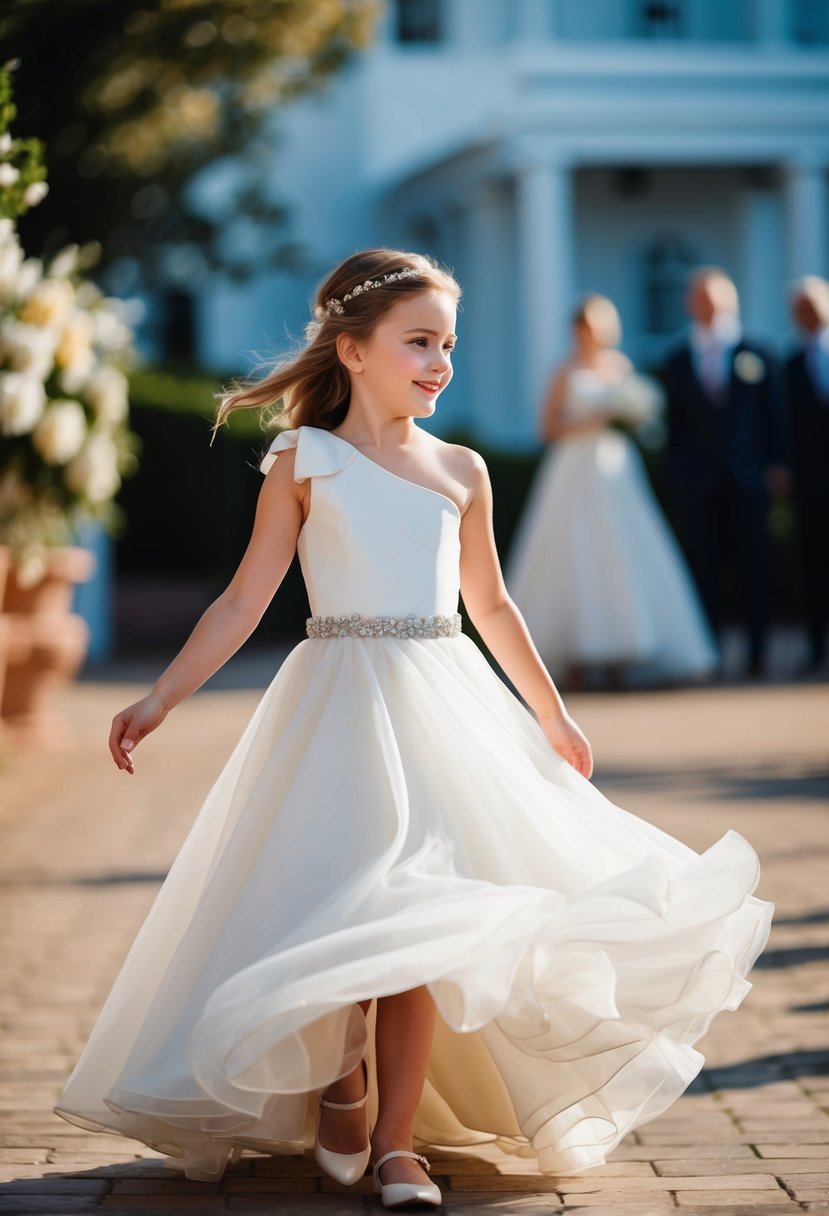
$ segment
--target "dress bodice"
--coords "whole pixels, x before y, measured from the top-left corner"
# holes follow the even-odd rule
[[[567,379],[562,410],[564,417],[570,421],[580,421],[609,408],[618,392],[618,382],[612,382],[591,368],[581,367],[573,370]]]
[[[306,425],[279,433],[271,443],[259,466],[266,474],[280,451],[296,447],[294,479],[299,482],[312,479],[310,511],[298,537],[297,550],[312,613],[321,616],[358,613],[367,616],[390,616],[448,614],[457,612],[459,594],[460,510],[446,495],[394,474],[366,456],[353,445],[324,429]]]

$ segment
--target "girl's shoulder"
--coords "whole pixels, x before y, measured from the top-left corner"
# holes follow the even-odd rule
[[[452,443],[430,435],[429,440],[433,445],[434,457],[446,473],[469,490],[473,490],[480,481],[488,477],[488,470],[484,458],[476,449],[457,443]]]

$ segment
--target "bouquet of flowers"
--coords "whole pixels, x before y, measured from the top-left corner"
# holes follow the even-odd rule
[[[614,388],[609,405],[614,413],[614,420],[623,430],[631,432],[648,447],[658,446],[663,434],[663,416],[665,404],[665,396],[661,385],[651,377],[632,371],[622,378]]]
[[[128,429],[128,384],[126,372],[138,362],[129,321],[130,303],[107,297],[82,273],[101,256],[97,243],[66,246],[45,265],[39,258],[26,258],[16,230],[15,217],[44,198],[47,188],[30,140],[16,140],[0,129],[0,542],[9,546],[20,584],[34,585],[43,575],[45,547],[70,543],[75,525],[85,517],[99,519],[112,535],[123,527],[123,512],[112,502],[123,478],[138,467],[139,438]],[[8,68],[0,76],[0,126],[14,111],[8,102]]]

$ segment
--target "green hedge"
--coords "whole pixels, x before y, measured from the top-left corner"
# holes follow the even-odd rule
[[[258,456],[269,442],[269,434],[262,429],[257,411],[235,413],[210,445],[210,429],[216,406],[214,395],[232,375],[213,377],[185,369],[142,369],[131,377],[131,426],[142,440],[139,471],[123,485],[117,499],[127,513],[127,525],[117,544],[117,570],[126,574],[204,578],[215,581],[217,593],[228,583],[239,563],[250,536],[262,476],[258,469]],[[468,435],[457,433],[446,438],[476,447],[487,461],[493,485],[495,535],[502,558],[507,553],[539,456],[488,449]],[[781,502],[774,507],[774,615],[779,619],[800,619],[802,608],[790,505]],[[258,635],[271,638],[302,633],[308,606],[297,559],[259,625]],[[658,452],[643,452],[655,492],[672,524],[673,514]],[[733,586],[727,590],[733,613],[737,610]]]

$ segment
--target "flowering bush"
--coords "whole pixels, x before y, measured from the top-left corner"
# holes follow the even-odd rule
[[[46,196],[36,140],[13,140],[6,130],[0,130],[0,542],[10,547],[18,579],[25,584],[37,583],[43,572],[46,547],[71,543],[75,526],[85,517],[98,519],[112,535],[123,527],[123,511],[112,501],[123,479],[138,467],[139,438],[128,429],[128,371],[138,363],[128,320],[130,304],[106,296],[82,273],[99,258],[100,247],[95,244],[66,246],[45,265],[40,259],[24,257],[14,218]],[[8,100],[8,66],[0,72],[0,128],[15,114]]]

